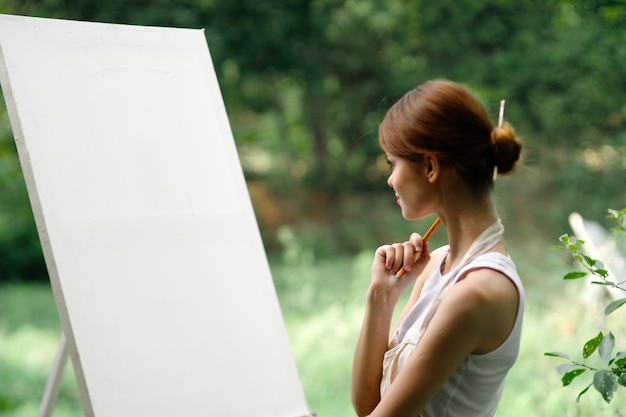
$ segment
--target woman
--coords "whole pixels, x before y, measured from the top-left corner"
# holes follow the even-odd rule
[[[419,234],[413,233],[407,242],[381,246],[375,252],[363,323],[354,358],[352,389],[353,404],[359,416],[485,417],[494,415],[502,392],[505,376],[518,355],[524,302],[523,287],[502,240],[503,231],[491,195],[496,175],[512,172],[519,158],[521,145],[508,122],[494,128],[484,108],[470,92],[456,83],[444,81],[430,81],[409,92],[392,106],[379,127],[379,140],[392,169],[387,182],[393,189],[404,218],[414,221],[435,213],[447,230],[449,244],[432,252]],[[392,315],[401,292],[412,285],[412,292],[395,326],[391,327]],[[396,274],[403,268],[405,273],[397,279]]]

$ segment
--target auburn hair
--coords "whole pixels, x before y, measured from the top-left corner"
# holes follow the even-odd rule
[[[493,188],[494,170],[503,175],[513,171],[520,157],[521,145],[512,126],[505,121],[500,127],[494,128],[484,107],[469,90],[454,82],[437,80],[427,82],[408,92],[389,109],[379,127],[379,140],[383,150],[393,155],[413,161],[421,160],[425,152],[435,153],[443,164],[451,166],[467,183],[476,192],[484,192]]]

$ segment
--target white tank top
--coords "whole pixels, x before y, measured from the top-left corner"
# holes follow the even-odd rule
[[[521,334],[525,296],[523,286],[512,261],[508,256],[495,252],[488,252],[477,256],[458,271],[450,286],[473,269],[489,268],[500,272],[509,278],[518,290],[519,300],[515,324],[508,338],[495,350],[486,354],[472,354],[467,357],[444,384],[429,403],[421,416],[426,417],[486,417],[494,415],[498,406],[504,385],[504,379],[518,356]],[[445,282],[441,274],[441,262],[447,257],[444,255],[422,290],[420,298],[403,321],[394,336],[395,347],[386,353],[383,368],[383,378],[381,382],[381,398],[385,394],[391,384],[413,352],[421,336],[419,330],[424,328],[424,320],[431,320],[427,316],[430,308],[439,295]]]

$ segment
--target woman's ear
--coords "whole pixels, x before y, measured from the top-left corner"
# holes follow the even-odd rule
[[[435,183],[438,179],[441,173],[441,166],[440,161],[438,155],[434,154],[426,154],[424,159],[426,176],[427,180],[431,183]]]

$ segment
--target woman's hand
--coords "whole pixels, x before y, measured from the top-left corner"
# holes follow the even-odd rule
[[[409,287],[423,270],[430,258],[427,244],[418,233],[412,233],[408,241],[381,246],[376,250],[372,267],[372,273],[371,288],[375,290],[390,293],[400,292]],[[404,268],[404,274],[400,277],[396,279],[396,275],[401,268]]]

